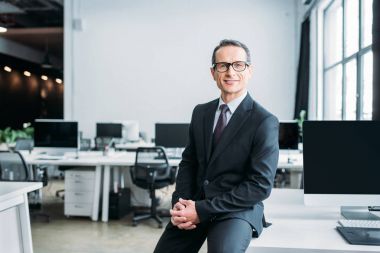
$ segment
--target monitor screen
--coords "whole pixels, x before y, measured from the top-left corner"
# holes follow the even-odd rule
[[[317,202],[331,203],[335,205],[380,205],[380,189],[379,185],[380,171],[380,121],[305,121],[303,125],[304,186],[305,204],[307,200],[306,197],[314,196],[318,197]]]
[[[299,130],[298,123],[295,121],[288,121],[290,122],[281,121],[279,125],[279,148],[282,149],[298,149],[299,135]]]
[[[34,147],[60,148],[78,148],[78,122],[58,120],[36,120],[34,124]]]
[[[122,124],[120,123],[97,123],[96,126],[96,136],[99,137],[122,138]]]
[[[182,148],[186,146],[187,144],[188,138],[189,124],[185,123],[156,123],[155,126],[155,144],[158,146],[162,146],[168,148]]]

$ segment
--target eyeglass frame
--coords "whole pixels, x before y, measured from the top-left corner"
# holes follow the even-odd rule
[[[228,71],[230,68],[231,65],[233,69],[233,70],[237,72],[242,72],[246,70],[250,65],[250,64],[245,61],[236,61],[231,63],[225,62],[218,62],[213,64],[213,69],[219,73],[223,73]],[[233,64],[237,63],[240,62],[241,62],[245,64],[245,68],[244,69],[239,71],[234,68]],[[227,65],[227,69],[224,71],[218,71],[216,67],[217,64],[219,64],[222,63],[226,65]]]

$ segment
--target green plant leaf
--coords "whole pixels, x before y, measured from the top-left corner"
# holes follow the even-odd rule
[[[34,133],[34,128],[29,126],[29,127],[23,129],[17,130],[12,129],[9,127],[5,128],[4,130],[0,130],[0,143],[4,142],[7,143],[13,143],[17,141],[17,139],[26,138],[32,138]]]

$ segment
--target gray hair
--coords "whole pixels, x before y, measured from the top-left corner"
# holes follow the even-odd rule
[[[212,55],[212,64],[213,66],[216,62],[215,56],[217,49],[218,51],[221,47],[232,46],[239,47],[243,49],[244,49],[245,52],[247,57],[247,63],[251,65],[251,61],[250,52],[247,46],[244,44],[236,40],[224,39],[225,40],[221,40],[218,46],[216,47],[215,48]]]

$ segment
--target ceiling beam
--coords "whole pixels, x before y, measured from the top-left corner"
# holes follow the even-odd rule
[[[30,35],[37,34],[41,35],[56,34],[63,34],[63,30],[65,30],[61,27],[56,27],[50,28],[51,27],[47,28],[9,28],[7,32],[4,34],[6,38],[9,35]]]

